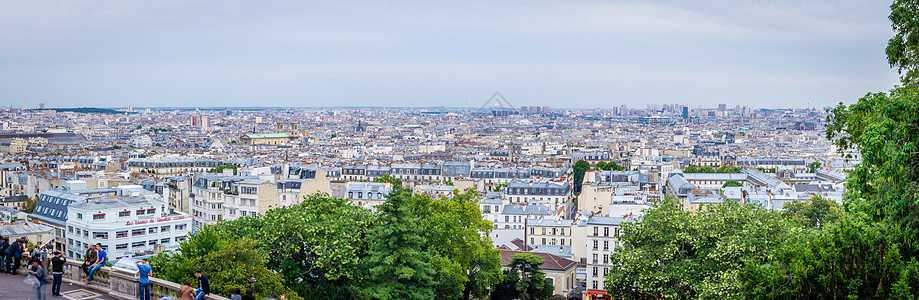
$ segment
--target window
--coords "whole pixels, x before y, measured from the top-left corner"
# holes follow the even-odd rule
[[[605,251],[609,250],[609,241],[604,241],[603,245],[604,244],[603,250]]]
[[[116,250],[126,250],[128,248],[128,244],[124,243],[126,244],[120,244],[116,245]]]
[[[152,245],[156,245],[158,242],[158,240],[157,239],[151,240],[147,243],[152,246]]]
[[[68,226],[68,231],[69,233],[73,233],[74,231],[72,226]]]
[[[565,230],[566,229],[562,228],[560,230],[560,235],[565,235]]]
[[[105,214],[103,213],[99,214],[94,214],[93,216],[93,220],[103,220],[105,218]]]
[[[509,216],[505,216],[505,222],[509,222]]]
[[[145,229],[136,229],[132,230],[132,236],[141,236],[146,234]]]
[[[257,187],[241,186],[240,189],[240,193],[243,194],[257,194]]]
[[[166,244],[170,242],[170,239],[168,238],[164,238],[160,240],[161,244]]]
[[[542,238],[542,245],[546,245],[546,238]]]
[[[603,261],[600,263],[607,264],[609,260],[609,255],[604,254],[603,257]]]
[[[598,289],[598,281],[594,280],[592,283],[593,289]]]
[[[542,235],[546,235],[546,228],[542,228]]]
[[[120,231],[116,232],[116,238],[126,238],[128,236],[127,231]]]
[[[594,236],[598,236],[598,227],[594,226],[596,227],[593,227],[593,234]]]
[[[98,239],[107,239],[108,237],[108,232],[93,232],[93,238]]]
[[[119,217],[126,217],[130,216],[130,211],[121,211],[123,212],[119,212]]]
[[[141,209],[136,211],[136,215],[143,215],[145,214],[145,210]]]
[[[156,227],[152,227],[148,228],[148,233],[153,234],[153,233],[157,233],[158,228]]]
[[[138,242],[133,242],[132,244],[132,248],[136,248],[143,247],[147,244],[146,243],[145,241],[140,241]]]
[[[535,234],[535,229],[536,228],[532,227],[530,229],[530,234]]]
[[[592,276],[597,277],[595,276],[599,276],[598,267],[593,267],[592,270]]]
[[[609,236],[609,227],[604,227],[604,236],[607,237]]]
[[[594,263],[598,263],[598,254],[593,254],[592,258],[592,262]]]
[[[146,212],[148,214],[155,214],[156,209],[147,209]]]
[[[160,231],[164,233],[170,231],[170,225],[164,225],[166,226],[161,226]]]
[[[565,239],[563,239],[565,238],[561,239],[561,245],[564,246],[565,244]]]
[[[179,236],[175,238],[176,242],[180,242],[185,240],[186,238],[186,236]]]
[[[180,231],[186,230],[185,229],[186,225],[184,224],[178,224],[180,225],[175,225],[175,230]]]
[[[599,246],[598,248],[598,243],[600,243],[596,240],[594,240],[593,243],[593,250],[598,250]]]

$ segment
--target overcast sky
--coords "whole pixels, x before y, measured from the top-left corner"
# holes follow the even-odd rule
[[[868,92],[885,91],[897,84],[897,74],[887,66],[884,50],[892,33],[888,20],[889,0],[785,0],[751,1],[729,0],[646,1],[177,1],[12,1],[0,1],[0,105],[19,107],[24,100],[33,108],[44,102],[48,107],[201,106],[481,106],[497,90],[513,104],[577,108],[644,107],[648,104],[672,103],[711,106],[723,103],[772,108],[832,105],[841,101],[851,103]]]

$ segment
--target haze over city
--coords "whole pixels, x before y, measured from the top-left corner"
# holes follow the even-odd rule
[[[237,107],[420,106],[478,107],[498,90],[514,105],[538,105],[565,108],[610,108],[625,104],[636,108],[655,103],[675,103],[713,107],[722,102],[757,107],[824,107],[841,102],[852,103],[869,91],[886,91],[898,82],[896,72],[888,68],[884,48],[892,33],[887,15],[889,3],[882,1],[708,1],[530,1],[488,2],[368,1],[334,2],[319,1],[235,2],[213,1],[187,2],[112,1],[88,2],[0,2],[0,88],[3,92],[2,106],[45,103],[46,107],[160,107]]]

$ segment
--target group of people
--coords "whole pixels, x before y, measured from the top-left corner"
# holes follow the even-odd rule
[[[0,271],[9,274],[14,275],[18,273],[18,269],[22,266],[22,259],[26,258],[30,266],[32,261],[44,261],[46,254],[50,249],[50,244],[47,244],[42,247],[38,246],[28,249],[28,239],[24,237],[15,239],[11,242],[9,237],[0,237]]]
[[[11,244],[9,237],[0,237],[0,272],[16,275],[21,263],[22,258],[27,258],[29,264],[27,272],[37,280],[36,288],[36,299],[46,299],[45,290],[49,278],[44,262],[48,260],[45,256],[51,249],[48,244],[43,247],[34,247],[31,251],[27,251],[28,240],[24,238],[14,239]],[[94,282],[96,272],[109,262],[108,256],[101,244],[88,246],[85,252],[84,261],[81,267],[84,278],[89,285]],[[211,293],[209,278],[199,268],[194,274],[198,281],[198,288],[192,288],[192,279],[186,280],[178,293],[180,300],[200,300]],[[52,292],[52,296],[62,296],[61,289],[64,268],[66,263],[67,257],[58,251],[53,251],[50,261]],[[136,262],[138,270],[138,298],[142,300],[149,300],[151,292],[150,279],[153,270],[145,258]],[[252,289],[248,289],[245,295],[240,295],[241,290],[237,288],[233,291],[232,300],[255,300]],[[283,295],[281,299],[287,299]]]
[[[211,293],[210,289],[210,285],[209,278],[205,275],[201,269],[197,269],[193,275],[198,279],[198,289],[191,288],[192,280],[188,278],[184,283],[184,285],[179,289],[178,294],[179,300],[198,300],[202,299],[207,295]],[[148,298],[143,300],[148,300]]]

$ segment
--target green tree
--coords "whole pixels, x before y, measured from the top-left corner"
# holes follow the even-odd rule
[[[375,182],[391,183],[392,184],[394,188],[398,189],[403,187],[401,179],[395,177],[388,174],[380,177],[375,178],[374,181]]]
[[[737,181],[733,180],[730,180],[724,183],[722,187],[724,188],[729,187],[742,187],[743,185],[743,184]]]
[[[584,160],[577,160],[573,166],[574,191],[580,194],[582,182],[586,171],[590,169],[590,163]]]
[[[31,197],[27,197],[25,201],[21,207],[21,210],[27,213],[33,213],[35,208],[37,204],[37,200]]]
[[[421,231],[419,218],[412,215],[406,197],[393,192],[384,203],[377,206],[379,211],[377,223],[371,230],[367,243],[369,247],[366,259],[362,261],[362,270],[366,271],[364,279],[360,284],[359,290],[356,294],[359,298],[378,299],[431,299],[435,297],[435,277],[436,273],[434,263],[443,264],[443,261],[433,259],[429,252],[423,249],[428,242]]]
[[[746,298],[756,298],[853,299],[885,299],[894,297],[914,300],[916,294],[916,281],[909,278],[919,270],[914,260],[905,262],[897,244],[898,228],[882,222],[872,223],[862,213],[848,213],[842,215],[836,223],[829,224],[822,230],[807,230],[799,231],[772,252],[773,259],[767,262],[745,264],[738,277],[747,292]],[[897,290],[893,290],[893,285],[898,285]]]
[[[518,253],[513,255],[511,262],[507,265],[508,269],[504,271],[504,280],[496,285],[491,296],[492,299],[547,299],[553,295],[554,287],[541,270],[541,265],[545,262],[543,258],[529,253]]]
[[[818,161],[815,161],[810,164],[809,165],[809,171],[810,173],[814,173],[820,168],[822,164]]]
[[[249,278],[254,274],[257,280],[256,292],[259,297],[276,297],[283,294],[288,296],[292,299],[303,299],[285,286],[282,276],[265,268],[263,253],[256,249],[254,241],[245,238],[241,239],[233,238],[225,232],[214,226],[206,226],[193,233],[184,241],[180,245],[179,251],[175,253],[161,253],[149,259],[154,271],[154,276],[174,282],[182,282],[186,279],[193,279],[194,270],[200,268],[208,275],[212,283],[212,293],[224,296],[228,296],[233,288],[244,288],[250,286]]]
[[[266,264],[270,269],[278,271],[284,276],[285,282],[301,295],[307,298],[348,299],[353,298],[349,288],[357,278],[361,257],[367,246],[364,241],[372,223],[372,217],[366,209],[350,205],[346,199],[332,198],[325,194],[314,194],[305,197],[300,204],[287,207],[274,208],[263,215],[245,217],[222,224],[222,228],[234,236],[255,239],[258,243],[259,249],[265,252],[268,257]]]
[[[436,278],[437,284],[436,293],[438,298],[479,298],[487,296],[488,288],[501,278],[499,251],[494,247],[489,235],[494,226],[491,222],[483,219],[477,203],[478,193],[471,189],[463,193],[458,193],[454,196],[441,199],[433,199],[428,195],[415,194],[407,190],[390,196],[407,199],[406,205],[410,208],[410,214],[419,217],[418,224],[428,247],[424,249],[440,261],[435,265],[437,272]]]
[[[889,16],[892,28],[896,34],[888,42],[886,53],[890,67],[895,67],[900,74],[904,83],[908,85],[915,85],[919,75],[919,1],[913,0],[896,0],[891,6],[891,12]]]
[[[611,257],[612,268],[605,281],[606,290],[615,297],[632,299],[689,298],[720,298],[733,299],[744,298],[744,291],[737,279],[739,270],[749,264],[759,265],[769,260],[771,250],[785,241],[790,232],[801,228],[797,224],[787,221],[778,214],[752,205],[744,205],[731,201],[694,213],[684,211],[676,201],[662,201],[647,211],[641,222],[627,222],[622,225],[623,235],[619,238],[624,244]]]
[[[788,218],[796,220],[806,227],[810,228],[819,229],[828,224],[835,222],[843,212],[842,207],[834,200],[819,196],[814,196],[805,201],[796,200],[785,204],[783,214]]]

